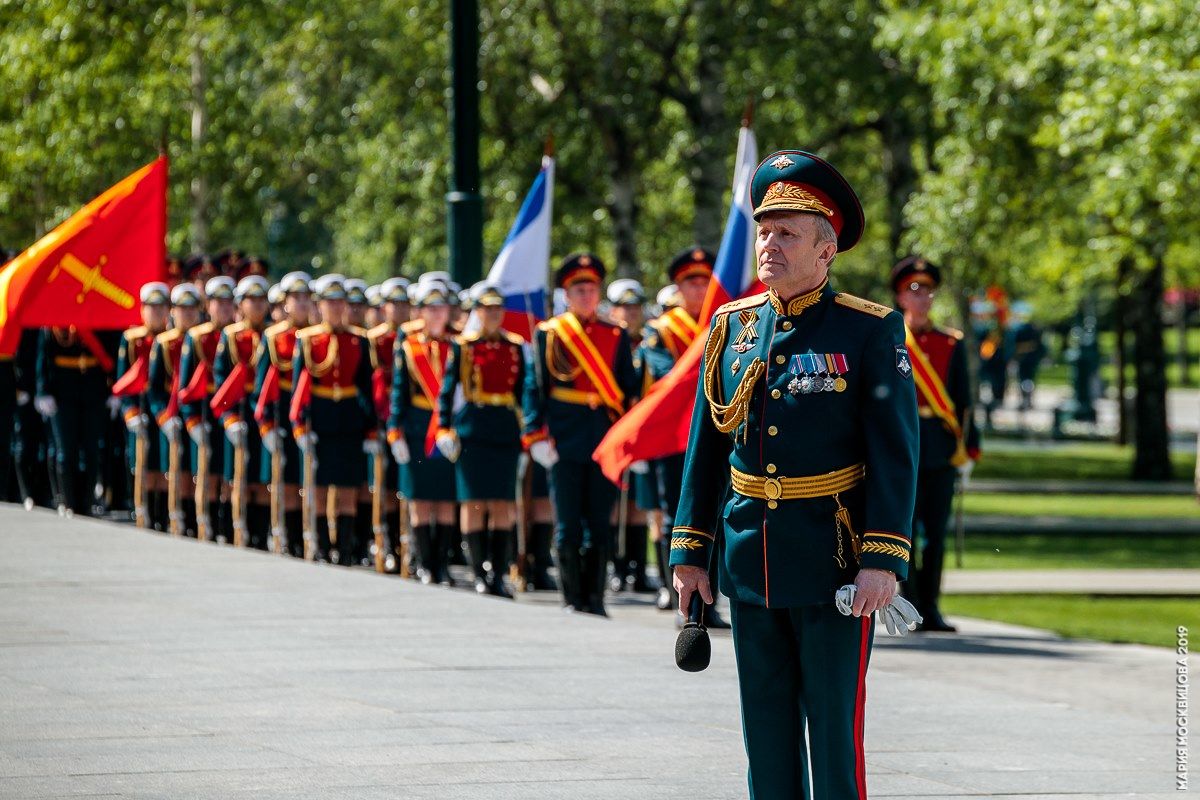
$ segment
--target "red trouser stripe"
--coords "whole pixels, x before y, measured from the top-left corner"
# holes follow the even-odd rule
[[[865,731],[865,714],[866,674],[872,615],[864,615],[861,619],[862,626],[856,699],[854,736],[855,734],[855,769],[859,800],[866,800],[865,759],[864,745]]]

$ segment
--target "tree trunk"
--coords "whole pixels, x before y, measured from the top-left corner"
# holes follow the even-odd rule
[[[906,255],[902,243],[903,236],[907,228],[905,209],[908,200],[916,189],[917,175],[912,158],[914,135],[909,119],[901,111],[885,115],[881,122],[883,146],[882,158],[887,188],[887,219],[889,227],[889,241],[894,263]]]
[[[637,225],[640,208],[638,197],[638,173],[633,160],[633,154],[623,141],[618,132],[608,138],[610,145],[608,154],[610,190],[608,208],[612,223],[616,255],[616,262],[612,277],[641,279],[637,255]]]
[[[721,26],[728,24],[727,12],[719,0],[697,0],[694,9],[700,54],[696,77],[697,90],[693,101],[684,105],[693,130],[695,143],[689,150],[689,171],[694,207],[693,234],[695,243],[716,250],[723,234],[727,203],[726,191],[731,184],[729,165],[735,139],[735,131],[725,113],[725,85],[724,80],[725,56]],[[679,249],[692,243],[679,242]]]
[[[204,150],[208,121],[206,101],[206,71],[203,52],[203,38],[200,29],[201,20],[196,1],[192,0],[188,6],[188,18],[192,30],[190,54],[191,77],[190,82],[191,102],[191,145],[194,174],[191,184],[191,199],[190,238],[193,251],[206,252],[209,242],[209,194],[205,166]]]
[[[1129,444],[1129,427],[1128,412],[1126,400],[1127,328],[1129,309],[1127,284],[1132,265],[1130,258],[1123,258],[1117,264],[1116,288],[1114,308],[1114,322],[1116,341],[1115,357],[1116,367],[1116,391],[1118,402],[1118,420],[1117,443],[1121,445]]]
[[[1162,322],[1164,267],[1162,254],[1157,252],[1151,269],[1135,277],[1131,307],[1136,375],[1135,418],[1135,451],[1132,477],[1136,480],[1170,480],[1171,472],[1166,404],[1167,382]]]

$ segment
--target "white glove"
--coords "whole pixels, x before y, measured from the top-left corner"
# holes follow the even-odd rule
[[[362,444],[362,449],[363,453],[372,456],[379,456],[382,452],[382,446],[378,439],[373,438],[369,439],[365,439]]]
[[[39,414],[44,417],[52,417],[56,415],[58,410],[56,401],[53,396],[45,395],[39,395],[34,398],[34,407]]]
[[[177,439],[183,426],[182,420],[177,415],[169,418],[161,425],[160,430],[168,439]]]
[[[19,389],[16,393],[16,402],[18,406],[26,406],[30,401],[30,394],[27,392]]]
[[[116,419],[120,413],[121,397],[111,396],[106,399],[106,405],[109,411],[111,419]]]
[[[957,467],[960,481],[964,488],[968,485],[973,469],[975,462],[968,458],[965,462]]]
[[[246,422],[242,421],[238,421],[233,423],[225,428],[225,434],[228,441],[236,448],[246,446],[248,426]]]
[[[190,437],[195,444],[200,445],[206,442],[211,430],[211,424],[208,422],[200,422],[190,428],[188,431]]]
[[[445,458],[451,462],[456,462],[461,452],[461,445],[457,435],[450,433],[444,433],[437,436],[435,440],[435,445]]]
[[[408,464],[411,460],[411,455],[406,441],[401,437],[391,443],[390,447],[393,457],[397,464],[401,465]]]
[[[274,456],[278,456],[283,448],[283,433],[277,428],[273,428],[262,435],[262,441],[265,448]]]
[[[924,620],[913,606],[903,597],[897,594],[892,599],[887,606],[877,611],[877,619],[881,620],[891,635],[904,636]],[[851,583],[840,588],[835,594],[835,604],[839,612],[847,616],[851,615],[857,587]]]
[[[140,413],[125,420],[127,430],[131,433],[136,434],[147,426],[149,421],[148,416],[143,413]]]
[[[314,432],[308,431],[297,438],[297,444],[300,450],[307,454],[314,448],[318,440],[317,436]]]
[[[542,439],[530,445],[529,451],[531,456],[535,461],[546,469],[550,469],[559,459],[557,452],[552,442],[546,439]]]
[[[631,472],[638,475],[647,475],[650,471],[650,463],[645,460],[638,460],[630,464],[628,469]]]

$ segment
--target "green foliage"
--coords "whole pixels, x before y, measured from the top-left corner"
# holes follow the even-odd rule
[[[984,534],[968,532],[965,538],[963,569],[1003,569],[1017,570],[1026,569],[1161,569],[1200,568],[1200,536],[1174,535],[1144,535],[1133,533],[1126,535],[1076,535]],[[951,554],[947,561],[948,568],[955,564]]]

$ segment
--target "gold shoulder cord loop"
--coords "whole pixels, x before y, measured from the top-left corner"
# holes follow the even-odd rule
[[[554,329],[551,327],[546,330],[546,361],[547,369],[555,380],[566,382],[573,382],[582,370],[580,366],[571,367],[565,354],[560,355],[559,348],[556,348],[556,335]]]
[[[311,374],[316,378],[323,377],[337,359],[338,349],[338,340],[336,332],[331,331],[326,358],[319,363],[313,363],[311,337],[304,337],[303,342],[305,361]]]
[[[705,346],[705,368],[703,377],[705,394],[710,406],[710,414],[715,427],[722,433],[734,432],[748,417],[750,401],[756,384],[766,369],[765,361],[757,357],[753,359],[728,404],[719,402],[719,375],[720,353],[728,333],[729,314],[720,314]],[[744,428],[742,434],[744,443],[747,432]]]

